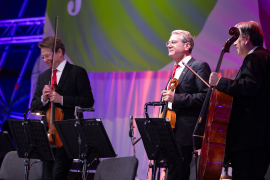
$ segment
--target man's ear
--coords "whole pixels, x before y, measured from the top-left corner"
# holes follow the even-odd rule
[[[63,55],[62,49],[60,47],[57,52],[58,53],[62,55]]]
[[[250,35],[248,34],[244,37],[245,39],[245,44],[248,44],[250,41]]]
[[[189,50],[191,45],[190,44],[188,41],[186,44],[185,42],[185,50]]]

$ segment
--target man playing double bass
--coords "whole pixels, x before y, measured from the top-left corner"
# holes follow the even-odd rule
[[[52,65],[53,57],[53,49],[54,37],[47,37],[40,43],[38,45],[41,50],[42,60],[48,65],[49,69],[39,75],[38,81],[36,87],[34,96],[32,100],[31,107],[38,110],[43,110],[48,111],[50,102],[54,102],[56,107],[61,108],[64,113],[64,119],[74,119],[74,114],[75,106],[88,107],[93,107],[94,101],[90,84],[86,70],[78,66],[70,64],[69,62],[64,59],[65,51],[65,47],[62,41],[57,38],[56,43],[54,58],[54,62]],[[73,160],[68,158],[64,148],[63,147],[54,149],[52,149],[55,157],[55,161],[43,161],[43,180],[62,180],[67,179],[71,165]],[[51,72],[52,74],[52,81],[56,81],[58,86],[55,93],[48,84],[51,80]],[[46,122],[46,119],[42,119]]]
[[[239,55],[244,59],[241,67],[235,79],[233,80],[221,77],[216,73],[211,73],[209,83],[217,89],[233,96],[233,102],[231,116],[227,134],[226,149],[231,155],[232,172],[233,180],[263,180],[268,168],[270,160],[270,103],[270,52],[262,47],[264,38],[263,32],[259,24],[253,21],[237,23],[236,27],[240,29],[240,35],[234,44],[236,47]]]
[[[169,165],[168,170],[167,176],[167,180],[189,180],[190,172],[190,165],[192,158],[193,146],[192,135],[205,98],[208,88],[204,83],[182,64],[183,61],[188,65],[198,74],[206,81],[208,81],[211,70],[208,64],[199,60],[195,60],[191,55],[192,50],[194,46],[194,40],[192,36],[188,31],[180,30],[176,30],[171,33],[171,36],[169,40],[166,44],[168,48],[169,53],[168,55],[175,60],[173,73],[171,79],[175,78],[178,79],[179,83],[174,92],[168,90],[169,83],[166,88],[167,89],[162,91],[163,101],[169,102],[168,107],[176,112],[176,122],[174,132],[177,140],[179,144],[182,155],[184,159],[177,159]]]

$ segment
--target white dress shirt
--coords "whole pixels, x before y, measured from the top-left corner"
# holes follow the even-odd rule
[[[257,47],[260,47],[258,46],[255,47],[251,50],[250,50],[248,54],[253,53]]]
[[[192,57],[190,56],[186,56],[185,58],[181,60],[178,64],[180,67],[177,68],[175,74],[173,78],[179,79],[180,76],[182,72],[185,67],[182,63],[183,62],[185,62],[187,64]],[[170,102],[168,102],[168,108],[171,109],[172,109],[172,103]],[[168,88],[169,82],[167,85],[167,90]],[[177,65],[175,62],[174,65]],[[174,91],[175,93],[175,90]]]

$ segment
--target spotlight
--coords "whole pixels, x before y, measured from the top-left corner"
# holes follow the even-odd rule
[[[25,111],[24,116],[24,120],[27,121],[27,118],[29,114],[29,110],[31,114],[41,116],[45,116],[46,115],[44,111],[36,110],[32,108],[29,108]]]

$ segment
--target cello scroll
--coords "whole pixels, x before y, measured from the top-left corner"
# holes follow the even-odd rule
[[[224,52],[228,52],[229,53],[231,45],[239,38],[240,34],[240,33],[239,29],[235,27],[231,27],[229,30],[229,34],[233,36],[225,42],[227,43],[224,44]]]

